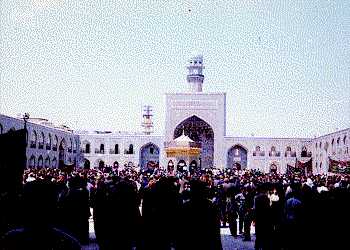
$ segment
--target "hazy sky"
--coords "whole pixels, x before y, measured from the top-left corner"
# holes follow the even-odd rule
[[[227,92],[227,135],[240,136],[311,137],[350,127],[350,1],[342,0],[284,0],[186,1],[164,0],[145,1],[51,0],[0,0],[1,8],[1,46],[0,113],[11,115],[28,112],[34,117],[44,117],[56,123],[64,123],[74,128],[135,131],[140,130],[142,104],[154,105],[155,131],[160,134],[164,131],[165,105],[164,93],[187,91],[186,74],[186,63],[191,56],[200,53],[204,55],[205,71],[204,92]]]

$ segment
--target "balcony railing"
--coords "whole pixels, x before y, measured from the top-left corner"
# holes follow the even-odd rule
[[[104,154],[104,150],[95,149],[95,154]]]
[[[281,153],[276,151],[270,151],[269,153],[269,157],[280,157],[281,155]]]
[[[297,153],[296,152],[288,151],[284,153],[284,157],[296,157],[297,155]]]
[[[265,152],[263,151],[253,151],[253,156],[257,156],[256,157],[260,156],[261,158],[261,156],[264,157],[265,156]]]

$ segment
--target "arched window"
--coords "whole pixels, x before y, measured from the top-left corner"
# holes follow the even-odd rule
[[[73,146],[73,142],[72,138],[69,138],[69,143],[68,152],[71,153],[72,151]]]
[[[51,149],[52,142],[52,138],[50,133],[49,132],[46,145],[46,149],[49,150]]]
[[[40,135],[39,143],[39,147],[37,148],[42,149],[44,148],[45,139],[45,136],[43,132],[41,132]]]
[[[50,158],[48,155],[45,160],[45,167],[50,167]]]
[[[104,144],[100,144],[100,153],[103,154],[104,154]]]
[[[331,144],[333,148],[334,145],[334,138],[333,137]]]
[[[286,148],[285,157],[291,157],[292,156],[292,152],[290,151],[292,151],[290,146],[287,146]]]
[[[57,135],[54,136],[53,147],[53,151],[57,151],[58,145],[58,139]]]
[[[38,168],[42,168],[43,166],[43,157],[40,155],[38,159],[38,162],[37,166]]]
[[[340,141],[340,137],[338,137],[337,140],[337,144],[339,147]]]
[[[322,169],[322,162],[321,162],[319,167],[320,169],[321,171]]]
[[[57,160],[55,156],[52,161],[52,166],[53,168],[57,167]]]
[[[29,165],[28,163],[29,167],[33,168],[31,167],[35,167],[35,157],[36,156],[32,155],[29,160]]]
[[[130,144],[128,148],[128,151],[127,149],[125,153],[128,154],[134,154],[133,144]]]
[[[327,141],[324,146],[324,149],[327,153],[328,151],[329,143]]]
[[[90,154],[90,143],[87,143],[85,146],[85,153]]]
[[[347,137],[345,135],[343,139],[343,143],[345,146],[346,142]]]
[[[117,144],[115,144],[114,149],[114,154],[119,154],[119,145]]]
[[[37,138],[37,134],[35,130],[33,130],[31,134],[31,138],[30,145],[31,148],[36,148]]]
[[[307,157],[307,149],[304,145],[302,148],[301,155],[301,157]]]
[[[76,153],[77,151],[78,145],[78,141],[76,140],[74,140],[73,147],[73,153]]]
[[[270,153],[269,151],[269,156],[273,156],[271,157],[275,156],[278,156],[276,151],[276,147],[274,146],[272,146],[271,149]]]

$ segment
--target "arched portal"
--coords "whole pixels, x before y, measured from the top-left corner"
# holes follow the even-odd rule
[[[208,123],[201,119],[196,116],[191,116],[185,120],[180,123],[175,129],[174,134],[174,139],[182,135],[184,130],[185,135],[189,136],[193,141],[201,143],[201,153],[199,157],[201,158],[201,168],[209,168],[213,166],[214,162],[214,133],[212,127]]]
[[[105,166],[105,164],[103,160],[98,160],[98,168],[99,170],[103,170],[103,169]]]
[[[170,172],[174,170],[174,164],[172,160],[169,160],[167,168],[167,171]]]
[[[84,169],[88,169],[86,170],[90,169],[90,161],[88,159],[84,159]]]
[[[243,147],[239,145],[235,145],[228,150],[227,159],[227,167],[230,168],[234,168],[238,170],[247,168],[247,150]]]
[[[140,152],[140,163],[139,161],[140,168],[141,170],[145,170],[148,169],[149,166],[153,166],[159,163],[159,154],[160,150],[158,146],[152,143],[148,143],[141,147]],[[153,164],[149,164],[152,162],[153,162]]]
[[[275,174],[277,173],[277,165],[274,163],[273,162],[270,166],[270,173]]]
[[[189,166],[189,171],[192,173],[196,171],[197,171],[198,167],[197,161],[195,160],[191,161],[191,162]]]
[[[40,155],[38,159],[38,162],[37,166],[38,168],[42,168],[43,166],[43,157]]]
[[[116,160],[113,164],[114,169],[115,168],[118,168],[119,166],[118,160],[117,162]]]
[[[36,156],[32,155],[29,160],[29,164],[28,164],[30,168],[36,167],[35,166],[35,157]]]
[[[62,139],[61,143],[60,141],[59,150],[59,164],[64,164],[65,155],[65,151],[66,145],[65,139]]]
[[[50,158],[48,155],[45,160],[45,167],[50,167]]]
[[[181,172],[187,170],[187,165],[185,161],[184,160],[180,160],[177,164],[177,170]]]
[[[57,161],[56,157],[54,157],[51,164],[52,164],[52,167],[56,168],[57,166]]]

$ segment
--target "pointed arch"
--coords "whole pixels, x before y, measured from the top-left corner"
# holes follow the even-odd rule
[[[35,167],[36,160],[34,155],[31,155],[30,160],[29,158],[28,166],[31,168]]]
[[[50,150],[52,145],[52,137],[50,133],[49,133],[47,138],[46,147],[47,150]]]
[[[140,158],[139,163],[141,170],[146,170],[150,164],[148,163],[152,162],[155,164],[151,164],[151,166],[157,165],[159,162],[160,149],[156,144],[152,142],[149,142],[145,144],[140,148],[139,156],[140,155],[139,160]]]
[[[37,168],[38,166],[38,168],[42,168],[43,166],[43,157],[41,154],[38,158]]]
[[[50,158],[48,155],[45,160],[45,167],[50,167]]]
[[[30,147],[32,148],[36,148],[37,140],[37,132],[34,130],[32,130],[30,140]]]
[[[248,149],[242,145],[240,144],[236,144],[229,148],[229,149],[227,152],[227,167],[230,168],[237,168],[245,169],[247,166],[247,161]]]
[[[193,140],[196,142],[201,144],[201,152],[200,156],[201,160],[201,168],[207,168],[212,167],[214,163],[214,131],[212,126],[208,122],[196,115],[193,115],[178,123],[174,130],[173,135],[174,139],[182,135],[183,132]]]

